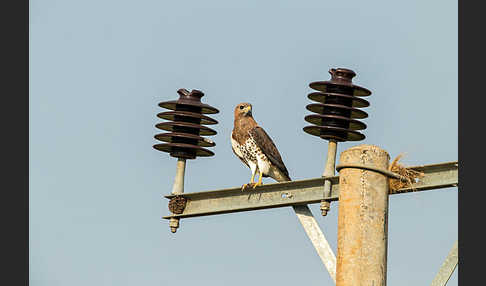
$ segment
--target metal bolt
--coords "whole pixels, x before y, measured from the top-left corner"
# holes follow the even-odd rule
[[[320,206],[321,214],[322,216],[326,216],[328,211],[330,211],[330,202],[328,201],[323,200],[323,202],[322,200]]]
[[[176,232],[179,227],[179,219],[171,218],[169,221],[169,226],[172,233],[176,233]]]

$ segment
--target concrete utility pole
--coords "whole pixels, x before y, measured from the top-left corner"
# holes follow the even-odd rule
[[[341,152],[339,168],[340,166],[339,185],[340,189],[338,215],[338,236],[336,282],[336,286],[386,286],[387,257],[387,229],[389,184],[388,177],[378,172],[357,168],[356,164],[377,169],[387,170],[390,158],[386,151],[374,145],[360,145]],[[346,167],[346,165],[353,165],[353,167]]]

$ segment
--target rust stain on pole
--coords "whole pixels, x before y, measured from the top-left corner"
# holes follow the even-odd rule
[[[344,168],[340,170],[339,179],[340,192],[339,197],[338,222],[338,239],[336,281],[336,286],[386,286],[387,259],[387,241],[388,195],[389,187],[388,178],[384,175],[373,171],[353,168]],[[358,164],[387,170],[390,158],[389,154],[385,150],[373,145],[359,145],[346,150],[340,154],[340,165],[353,164]]]

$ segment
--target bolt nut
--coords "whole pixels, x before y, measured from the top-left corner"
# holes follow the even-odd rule
[[[169,222],[169,226],[171,230],[172,233],[175,233],[177,229],[178,227],[179,229],[179,219],[171,218]]]
[[[321,210],[321,214],[322,216],[326,216],[328,211],[330,211],[330,202],[328,201],[321,201],[320,210]]]

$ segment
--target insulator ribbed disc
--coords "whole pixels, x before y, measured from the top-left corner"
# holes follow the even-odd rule
[[[158,140],[170,143],[181,143],[193,141],[195,142],[193,143],[198,145],[196,146],[207,147],[212,147],[216,145],[213,141],[207,138],[196,135],[185,133],[181,133],[174,132],[170,133],[164,133],[155,135],[154,137]]]
[[[331,115],[311,114],[313,115],[307,115],[304,119],[308,122],[320,126],[333,126],[336,121],[337,126],[343,125],[348,126],[348,129],[353,130],[362,130],[366,129],[366,124],[356,120],[341,116]]]
[[[316,101],[324,104],[327,103],[332,103],[338,100],[335,99],[342,99],[351,101],[352,105],[351,106],[355,108],[360,108],[367,107],[370,105],[368,101],[361,98],[344,94],[334,93],[313,92],[313,93],[308,94],[308,98],[314,101]]]
[[[367,113],[359,109],[351,107],[340,105],[331,104],[327,104],[313,103],[315,104],[310,104],[306,106],[306,109],[312,112],[314,112],[320,114],[326,114],[331,108],[340,109],[346,112],[350,112],[350,118],[355,119],[362,119],[368,117]]]
[[[180,99],[178,100],[164,102],[157,104],[161,107],[173,110],[187,111],[200,113],[207,114],[214,114],[219,112],[219,110],[215,108],[205,104],[199,102],[187,100]]]
[[[197,124],[185,122],[162,122],[164,123],[159,123],[155,125],[158,128],[162,130],[187,133],[201,135],[214,135],[218,133],[214,130],[205,126]]]
[[[364,139],[366,136],[358,132],[342,128],[337,127],[325,126],[307,126],[302,129],[307,133],[316,136],[318,136],[324,139],[333,139],[337,141],[358,141]]]
[[[154,148],[160,151],[169,152],[171,156],[181,158],[193,159],[197,156],[206,157],[215,155],[214,153],[206,149],[199,146],[189,144],[179,143],[165,143],[153,145]]]
[[[181,121],[201,124],[210,125],[219,123],[216,120],[204,115],[192,112],[182,111],[170,111],[168,112],[164,112],[157,114],[158,117],[164,119],[172,121]]]
[[[333,92],[335,88],[336,89],[344,89],[347,87],[349,88],[349,92],[345,92],[349,95],[358,96],[367,96],[371,95],[371,91],[363,87],[358,86],[350,83],[345,82],[335,83],[337,82],[323,81],[316,81],[318,82],[313,82],[308,85],[313,89],[316,90],[323,92]]]

